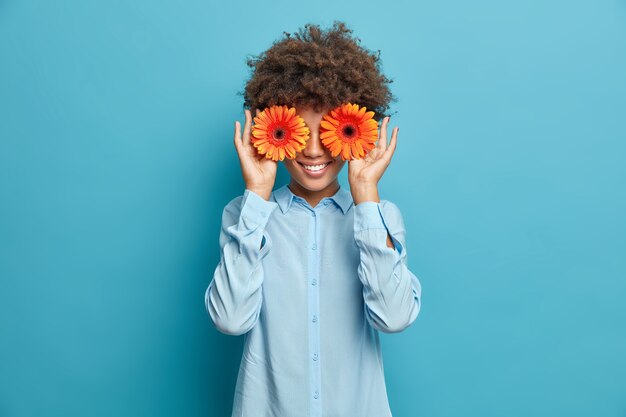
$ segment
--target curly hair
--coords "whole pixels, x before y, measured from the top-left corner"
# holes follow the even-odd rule
[[[283,32],[285,37],[274,42],[270,48],[258,56],[248,57],[246,61],[251,71],[250,79],[246,82],[244,92],[237,93],[244,96],[244,107],[252,109],[252,115],[257,107],[260,111],[274,104],[303,107],[310,107],[318,112],[336,107],[347,102],[355,103],[375,112],[374,118],[380,120],[388,115],[389,104],[398,100],[391,92],[388,85],[392,81],[381,72],[380,50],[374,53],[360,45],[361,39],[349,36],[353,31],[343,22],[335,20],[331,29],[324,31],[317,25],[308,23],[292,36],[289,32]]]

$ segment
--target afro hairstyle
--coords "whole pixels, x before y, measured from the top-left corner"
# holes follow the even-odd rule
[[[374,118],[380,120],[389,115],[387,111],[391,103],[398,100],[391,92],[388,85],[392,81],[383,74],[381,69],[380,50],[374,53],[360,45],[361,39],[350,36],[353,31],[344,22],[334,21],[332,27],[324,32],[318,25],[308,23],[292,36],[289,32],[283,32],[284,37],[274,42],[271,47],[257,56],[249,56],[246,61],[251,73],[250,78],[246,81],[244,91],[237,94],[244,97],[244,107],[250,109],[254,116],[254,109],[262,110],[273,105],[284,105],[311,108],[318,113],[349,102],[367,107],[368,111],[374,111]]]

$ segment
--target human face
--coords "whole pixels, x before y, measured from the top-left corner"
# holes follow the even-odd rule
[[[334,195],[339,188],[338,175],[346,162],[338,155],[335,159],[331,155],[330,150],[323,145],[320,138],[320,122],[327,111],[317,112],[310,108],[296,107],[297,114],[303,118],[310,131],[309,138],[304,149],[296,154],[295,159],[284,159],[284,164],[291,176],[289,187],[293,193],[304,198],[314,207],[321,199]],[[315,171],[308,170],[304,167],[315,165],[326,165],[321,170]]]

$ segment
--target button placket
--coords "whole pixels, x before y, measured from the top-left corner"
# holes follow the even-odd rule
[[[308,294],[308,307],[310,320],[309,325],[309,386],[310,392],[314,400],[310,402],[310,411],[309,415],[312,417],[321,417],[321,376],[320,357],[319,353],[320,347],[319,308],[319,288],[318,284],[320,260],[318,240],[320,225],[320,218],[318,213],[313,208],[309,223],[309,235],[308,239],[309,255],[309,275],[308,279],[310,283]]]

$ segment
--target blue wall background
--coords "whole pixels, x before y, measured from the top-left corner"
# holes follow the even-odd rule
[[[28,1],[0,0],[0,416],[229,416],[242,339],[217,333],[204,310],[204,292],[219,258],[218,238],[221,209],[244,188],[232,140],[234,120],[244,120],[240,91],[247,76],[246,54],[259,54],[285,31],[293,32],[309,21],[329,26],[335,18],[347,21],[369,49],[381,49],[384,69],[398,98],[391,126],[401,126],[396,155],[380,185],[382,198],[394,201],[403,211],[408,232],[409,264],[423,284],[423,307],[417,321],[403,333],[382,336],[389,396],[394,417],[626,416],[626,191],[626,2],[622,0],[437,1],[359,2],[270,2]],[[289,180],[282,167],[276,186]]]

